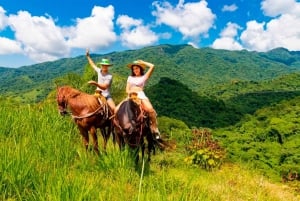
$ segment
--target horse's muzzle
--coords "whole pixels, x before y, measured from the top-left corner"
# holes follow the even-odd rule
[[[59,111],[60,115],[64,116],[65,115],[69,113],[65,110],[61,110]]]

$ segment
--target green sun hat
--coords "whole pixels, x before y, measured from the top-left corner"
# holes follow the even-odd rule
[[[100,61],[102,62],[98,62],[97,65],[98,67],[99,65],[112,66],[113,65],[110,61],[109,59],[105,59],[105,58]]]

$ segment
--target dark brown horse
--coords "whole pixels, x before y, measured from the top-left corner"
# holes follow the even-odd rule
[[[121,150],[125,147],[127,143],[128,147],[135,151],[135,162],[137,163],[139,159],[139,151],[141,150],[142,159],[144,158],[146,147],[148,154],[148,161],[152,160],[151,159],[151,153],[155,154],[156,147],[160,148],[161,150],[165,149],[168,145],[166,141],[162,139],[156,140],[152,134],[150,128],[150,123],[149,119],[147,115],[141,107],[137,99],[133,98],[129,98],[121,102],[116,113],[114,117],[114,126],[115,130],[114,132],[116,135],[116,140]]]
[[[63,86],[57,88],[57,102],[59,111],[62,116],[68,113],[67,111],[70,110],[72,117],[78,128],[82,137],[83,143],[87,150],[89,143],[89,133],[93,139],[93,143],[94,151],[99,154],[97,133],[96,132],[97,128],[100,128],[103,137],[104,143],[103,148],[105,152],[107,143],[113,128],[112,121],[110,118],[112,114],[106,102],[105,98],[98,98],[93,95],[87,94],[69,86]]]

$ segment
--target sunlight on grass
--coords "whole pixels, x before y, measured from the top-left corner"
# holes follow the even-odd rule
[[[150,163],[146,162],[143,167],[141,160],[136,168],[134,161],[128,150],[120,151],[118,147],[109,141],[106,154],[103,149],[98,157],[93,151],[86,151],[82,144],[79,132],[69,117],[63,118],[57,114],[56,108],[52,105],[46,105],[37,107],[28,106],[12,109],[0,108],[0,187],[1,195],[0,200],[31,200],[54,201],[68,200],[73,201],[91,200],[108,201],[147,201],[151,200],[160,201],[242,201],[250,200],[267,201],[295,201],[300,199],[292,192],[291,188],[280,183],[273,183],[255,171],[237,164],[225,164],[218,170],[206,171],[197,167],[187,165],[184,161],[186,154],[180,147],[176,150],[164,152],[158,151]],[[102,140],[99,136],[99,146],[102,147]],[[141,176],[142,170],[144,174]]]

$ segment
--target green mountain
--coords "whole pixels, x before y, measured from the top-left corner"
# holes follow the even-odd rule
[[[196,49],[188,45],[160,45],[158,46],[148,47],[132,51],[114,52],[103,55],[91,55],[95,61],[99,60],[104,57],[112,59],[114,66],[111,70],[114,74],[125,78],[129,73],[126,64],[137,59],[141,59],[152,62],[157,66],[153,76],[150,81],[149,85],[157,84],[162,77],[167,77],[185,84],[190,89],[198,93],[205,91],[206,88],[223,84],[230,83],[236,80],[241,81],[254,81],[269,80],[278,77],[278,76],[300,71],[300,52],[290,52],[281,48],[275,49],[266,53],[252,52],[244,50],[240,51],[217,50],[209,48]],[[43,99],[55,86],[52,79],[70,74],[77,74],[81,77],[85,71],[87,63],[85,56],[80,56],[75,58],[66,58],[51,62],[42,63],[30,66],[26,66],[14,69],[6,68],[0,68],[0,94],[14,97],[19,96],[23,96],[24,101],[28,100],[36,102]]]

